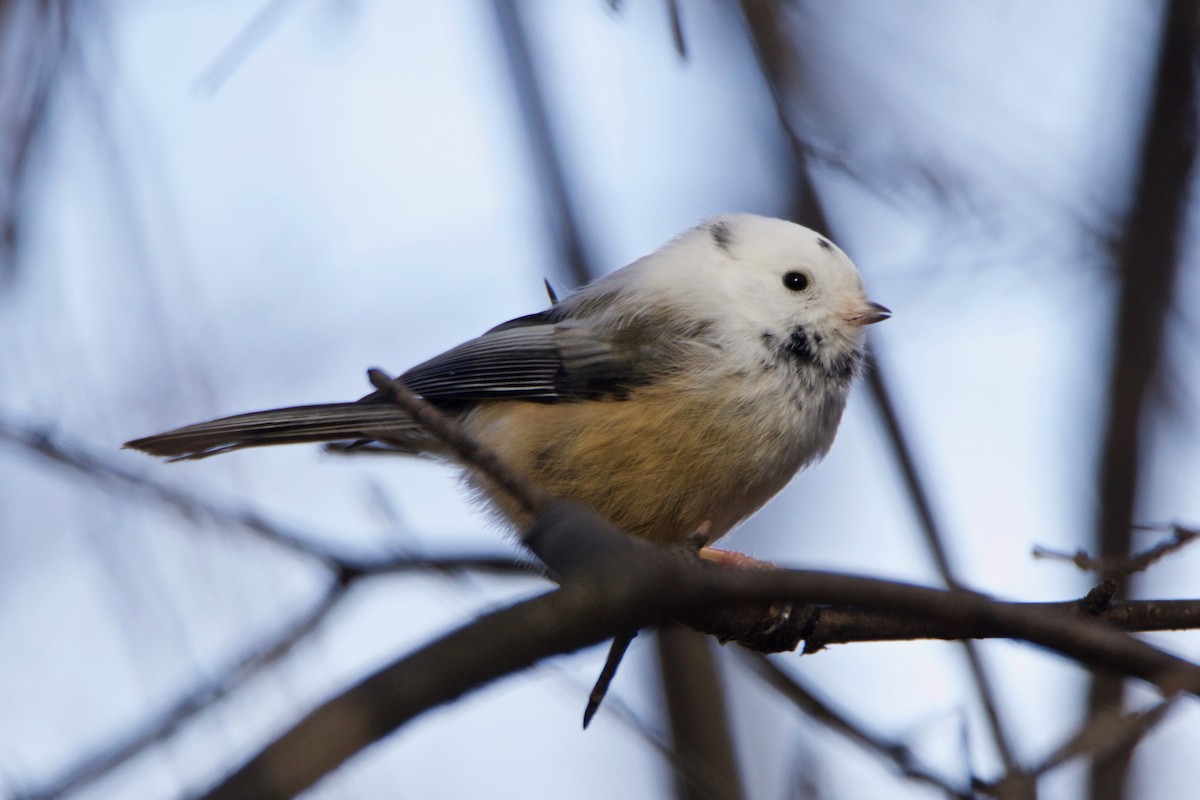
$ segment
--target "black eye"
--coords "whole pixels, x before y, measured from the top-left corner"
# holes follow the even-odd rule
[[[808,288],[809,284],[809,280],[808,276],[800,272],[793,271],[785,274],[783,278],[783,283],[786,288],[795,292],[801,292]]]

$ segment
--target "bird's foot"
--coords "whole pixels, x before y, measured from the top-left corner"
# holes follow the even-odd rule
[[[774,568],[778,566],[771,562],[758,559],[739,552],[708,547],[702,547],[699,551],[700,557],[709,562],[740,569],[763,569]]]

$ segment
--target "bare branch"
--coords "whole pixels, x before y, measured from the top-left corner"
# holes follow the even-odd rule
[[[1140,553],[1122,557],[1093,557],[1081,548],[1073,554],[1056,551],[1039,546],[1033,549],[1032,556],[1036,558],[1070,562],[1082,571],[1094,573],[1112,579],[1123,579],[1144,571],[1166,556],[1186,546],[1200,537],[1200,531],[1176,525],[1172,527],[1172,535]]]
[[[547,656],[574,651],[632,629],[661,624],[700,610],[735,603],[786,601],[797,603],[831,603],[918,618],[942,619],[949,625],[999,631],[1096,668],[1103,668],[1148,681],[1166,692],[1200,693],[1200,667],[1166,653],[1103,624],[1052,610],[1001,602],[964,590],[940,590],[854,576],[787,570],[733,571],[702,563],[698,558],[681,558],[678,551],[643,544],[637,558],[607,559],[587,573],[578,574],[557,590],[482,617],[386,667],[315,710],[207,796],[211,798],[257,797],[266,799],[296,795],[362,749],[418,715],[500,677],[522,669]],[[594,532],[587,523],[570,530],[558,527],[551,534],[588,539]]]
[[[674,624],[658,629],[658,657],[673,750],[679,757],[675,777],[675,797],[681,800],[741,800],[745,794],[725,701],[725,689],[710,638]]]
[[[1003,632],[970,620],[959,627],[943,619],[922,619],[891,612],[842,607],[820,607],[805,636],[805,654],[814,654],[829,645],[878,641],[908,641],[922,639],[948,640],[1002,638]],[[1200,600],[1154,600],[1117,602],[1099,609],[1091,609],[1087,600],[1051,603],[1011,603],[1012,606],[1073,618],[1100,621],[1125,632],[1168,631],[1200,629]]]
[[[1096,494],[1099,506],[1096,522],[1097,551],[1100,559],[1125,559],[1131,552],[1130,524],[1133,520],[1141,476],[1142,437],[1152,394],[1161,380],[1166,324],[1174,297],[1192,193],[1192,173],[1197,154],[1196,120],[1197,58],[1200,53],[1200,4],[1194,0],[1172,0],[1162,6],[1161,36],[1150,104],[1147,108],[1132,201],[1116,250],[1117,305],[1112,332],[1108,400]],[[1119,800],[1124,797],[1131,750],[1095,762],[1089,779],[1091,800]],[[1089,714],[1121,705],[1125,690],[1120,680],[1109,673],[1094,676],[1088,695]]]
[[[604,665],[593,688],[589,694],[583,717],[583,728],[587,728],[595,714],[599,709],[605,697],[620,664],[630,645],[638,633],[634,632],[615,636],[610,644],[610,648]]]
[[[1093,716],[1082,725],[1080,729],[1042,761],[1032,772],[1040,777],[1074,758],[1082,756],[1093,756],[1102,758],[1113,752],[1133,747],[1145,737],[1167,714],[1176,704],[1181,695],[1173,695],[1144,710],[1127,714],[1111,711]]]
[[[550,502],[549,496],[534,482],[505,463],[493,452],[466,434],[458,422],[426,402],[397,379],[393,379],[380,370],[371,368],[367,374],[375,388],[387,393],[392,401],[442,444],[450,448],[455,458],[462,464],[479,470],[521,504],[523,511],[535,515],[541,512]]]
[[[366,558],[333,550],[320,545],[318,534],[301,531],[269,518],[250,508],[225,505],[182,490],[128,469],[63,436],[52,436],[46,428],[13,423],[0,416],[0,441],[47,460],[101,485],[118,486],[144,494],[189,519],[207,519],[220,524],[246,530],[272,543],[321,563],[334,572],[346,575],[390,574],[413,571],[457,572],[478,571],[502,574],[542,574],[542,568],[504,553],[419,556],[400,555]]]

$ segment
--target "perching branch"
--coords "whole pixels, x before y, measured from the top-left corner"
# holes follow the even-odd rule
[[[734,570],[713,566],[679,550],[632,542],[637,557],[630,559],[625,547],[615,551],[603,544],[615,533],[582,516],[574,526],[560,525],[539,533],[547,538],[598,539],[594,551],[606,553],[591,570],[576,575],[557,590],[477,619],[377,672],[316,709],[211,792],[208,798],[284,798],[301,792],[355,754],[421,714],[500,677],[517,672],[548,656],[571,652],[632,629],[654,626],[723,605],[783,601],[801,604],[828,603],[918,619],[937,619],[957,629],[976,629],[1026,641],[1084,664],[1147,681],[1163,692],[1200,694],[1200,667],[1137,640],[1105,624],[1052,609],[997,601],[971,591],[934,589],[856,576],[789,570]]]

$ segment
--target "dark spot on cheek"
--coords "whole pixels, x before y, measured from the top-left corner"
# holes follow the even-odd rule
[[[854,352],[839,356],[831,360],[825,367],[826,372],[830,377],[840,381],[847,382],[854,378],[858,371],[861,359],[858,353]]]
[[[708,228],[714,242],[720,249],[729,252],[732,239],[731,232],[727,223],[720,221],[709,224]]]
[[[794,328],[784,346],[785,351],[798,361],[809,364],[818,364],[817,342],[814,342],[805,329],[801,327]]]
[[[826,250],[832,250],[833,248],[831,242],[826,239],[822,237],[818,237],[817,242],[818,246]]]
[[[822,333],[798,327],[793,329],[784,343],[779,345],[774,335],[763,333],[762,338],[764,344],[785,356],[799,367],[815,368],[831,379],[841,383],[847,383],[858,374],[862,356],[856,350],[831,356],[828,348],[823,348],[825,337]]]

